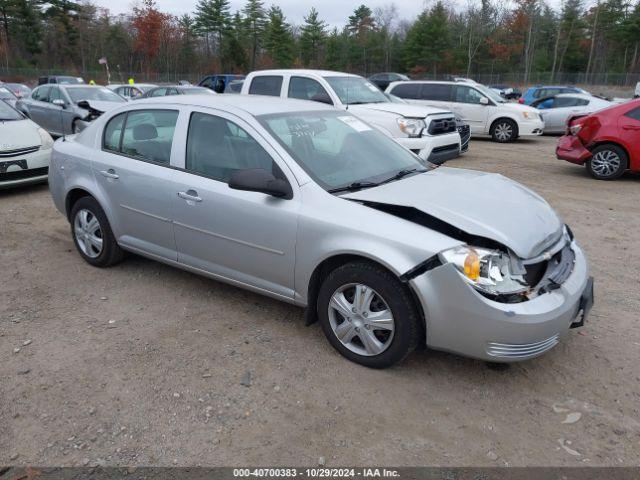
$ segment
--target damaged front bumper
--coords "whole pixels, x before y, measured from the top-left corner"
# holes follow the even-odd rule
[[[453,265],[449,264],[440,265],[412,278],[409,282],[420,301],[425,317],[427,346],[434,349],[448,351],[492,362],[510,362],[533,358],[553,348],[567,332],[572,325],[581,324],[593,302],[593,284],[588,274],[588,267],[583,253],[574,240],[570,246],[575,255],[573,269],[561,285],[520,303],[503,303],[487,298],[466,283]]]

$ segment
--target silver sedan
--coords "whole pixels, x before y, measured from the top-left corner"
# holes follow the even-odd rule
[[[305,307],[307,323],[319,321],[329,342],[345,357],[369,367],[386,367],[404,359],[418,344],[496,362],[506,362],[532,358],[554,347],[571,327],[581,326],[594,298],[586,259],[568,227],[541,197],[500,175],[430,165],[353,115],[320,104],[258,96],[184,96],[139,100],[104,114],[73,140],[55,143],[49,180],[55,206],[69,219],[73,241],[83,259],[97,267],[111,266],[123,259],[125,250]]]
[[[44,84],[33,90],[30,96],[19,99],[16,104],[16,108],[54,136],[58,136],[78,133],[104,112],[117,107],[128,101],[124,98],[105,87],[82,84]]]

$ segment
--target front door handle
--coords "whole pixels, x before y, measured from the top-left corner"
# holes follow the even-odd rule
[[[640,126],[634,125],[624,125],[621,127],[625,130],[640,130]]]
[[[195,202],[201,202],[203,198],[200,198],[195,190],[189,189],[191,190],[189,190],[185,192],[178,192],[178,197],[185,200]]]
[[[101,171],[100,172],[104,177],[114,179],[118,179],[119,177],[118,173],[117,175],[114,169],[110,169]]]

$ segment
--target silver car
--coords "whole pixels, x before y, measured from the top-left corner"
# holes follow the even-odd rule
[[[436,168],[353,115],[318,103],[257,96],[184,96],[143,99],[104,114],[78,136],[55,144],[49,178],[54,204],[70,220],[72,237],[81,256],[91,265],[105,267],[118,263],[128,251],[305,307],[307,323],[319,321],[330,343],[344,356],[368,367],[387,367],[403,359],[419,344],[495,362],[506,362],[532,358],[554,347],[570,328],[581,325],[594,297],[585,257],[569,229],[541,197],[503,176],[461,169]]]
[[[92,121],[104,112],[124,104],[127,100],[105,87],[82,84],[44,84],[33,90],[30,96],[22,98],[16,102],[16,108],[54,136],[58,136],[77,133],[81,131]]]

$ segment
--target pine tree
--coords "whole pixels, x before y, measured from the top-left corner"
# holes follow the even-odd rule
[[[229,28],[230,19],[229,6],[229,0],[200,0],[196,6],[195,20],[194,29],[201,35],[205,35],[208,40],[209,35],[213,35],[215,40],[214,50],[219,57],[222,51],[225,31]]]
[[[304,23],[301,28],[300,43],[300,50],[302,63],[306,67],[310,66],[315,68],[320,66],[321,51],[326,39],[326,23],[318,18],[318,13],[316,9],[312,7],[308,16],[304,17]]]
[[[250,66],[251,70],[255,69],[259,49],[261,45],[263,32],[264,32],[266,17],[262,0],[248,0],[243,10],[244,16],[245,31],[249,38],[250,44]]]
[[[293,60],[293,38],[290,25],[286,23],[284,15],[281,9],[276,6],[272,6],[267,13],[267,21],[264,33],[264,48],[273,61],[276,67],[281,68],[290,67]]]

